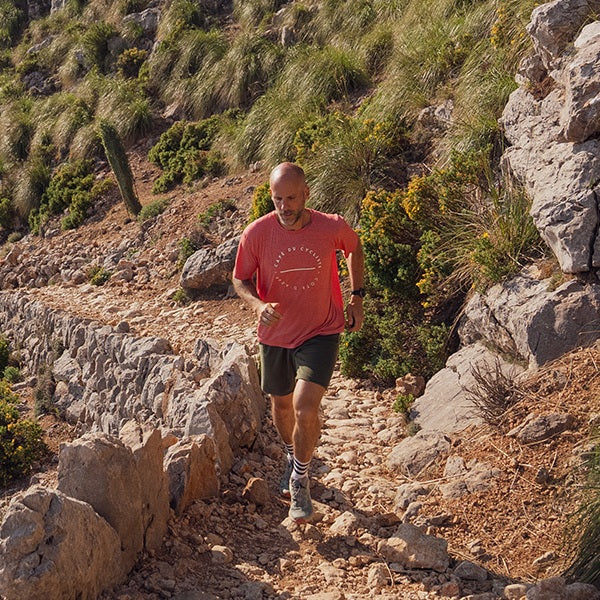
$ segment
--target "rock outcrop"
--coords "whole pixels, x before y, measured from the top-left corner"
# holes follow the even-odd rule
[[[475,294],[465,308],[463,319],[459,329],[462,344],[482,343],[527,364],[532,368],[538,367],[579,346],[591,345],[597,339],[600,328],[600,285],[571,279],[553,290],[550,279],[540,279],[535,268],[531,267],[524,270],[517,276],[509,281],[492,287],[485,295]]]
[[[227,241],[215,248],[202,248],[189,257],[184,266],[180,280],[182,288],[189,292],[205,289],[214,285],[223,285],[228,283],[232,272],[239,243],[239,236]]]
[[[79,598],[83,600],[95,600],[102,590],[120,582],[127,573],[121,559],[121,541],[116,531],[86,503],[70,498],[62,492],[35,486],[14,498],[0,528],[0,595],[7,600],[52,600],[62,598]]]
[[[510,97],[501,119],[505,134],[511,145],[503,155],[504,164],[524,185],[532,199],[531,214],[543,238],[558,258],[561,269],[567,273],[585,272],[600,266],[599,212],[600,142],[594,137],[600,129],[597,96],[600,85],[600,40],[597,23],[590,24],[577,35],[587,19],[600,8],[600,2],[583,0],[557,0],[535,8],[528,28],[536,53],[522,62],[518,80],[522,84]]]

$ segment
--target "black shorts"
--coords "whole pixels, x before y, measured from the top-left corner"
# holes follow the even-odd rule
[[[293,392],[297,380],[303,380],[315,383],[325,388],[329,385],[334,369],[338,354],[340,334],[319,335],[309,339],[299,346],[291,349],[260,344],[261,372],[261,387],[265,393],[280,396],[284,396]]]

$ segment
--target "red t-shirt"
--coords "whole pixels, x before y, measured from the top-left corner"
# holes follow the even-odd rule
[[[234,278],[249,281],[256,273],[256,287],[258,295],[264,302],[279,302],[278,310],[283,316],[275,325],[268,327],[259,322],[258,337],[260,343],[294,349],[313,336],[339,333],[343,331],[345,322],[343,303],[337,269],[336,250],[343,250],[345,257],[356,249],[359,237],[342,217],[309,209],[311,216],[311,223],[298,230],[287,230],[280,223],[274,211],[250,224],[242,234],[235,263]]]

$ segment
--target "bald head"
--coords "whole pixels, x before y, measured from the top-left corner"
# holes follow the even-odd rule
[[[309,197],[309,190],[306,184],[304,171],[298,166],[292,163],[284,162],[273,169],[270,176],[270,187],[271,195],[279,221],[284,228],[291,230],[300,229],[310,221],[310,216],[305,207],[306,201]]]
[[[284,180],[296,180],[302,185],[306,184],[305,174],[302,168],[295,164],[290,162],[283,162],[278,165],[271,171],[270,178],[271,187],[274,182]]]

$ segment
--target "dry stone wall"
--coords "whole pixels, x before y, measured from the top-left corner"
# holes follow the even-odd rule
[[[46,365],[50,367],[56,383],[54,398],[58,409],[69,421],[79,423],[83,431],[99,431],[118,436],[124,424],[132,419],[141,423],[148,423],[169,431],[177,437],[206,435],[212,439],[221,470],[226,471],[231,467],[234,455],[239,448],[251,444],[259,428],[265,405],[255,364],[242,344],[232,343],[221,349],[213,341],[201,340],[197,343],[194,357],[185,359],[173,352],[167,340],[153,337],[138,338],[128,333],[52,309],[20,292],[2,292],[0,296],[0,329],[21,351],[25,363],[33,374]]]

